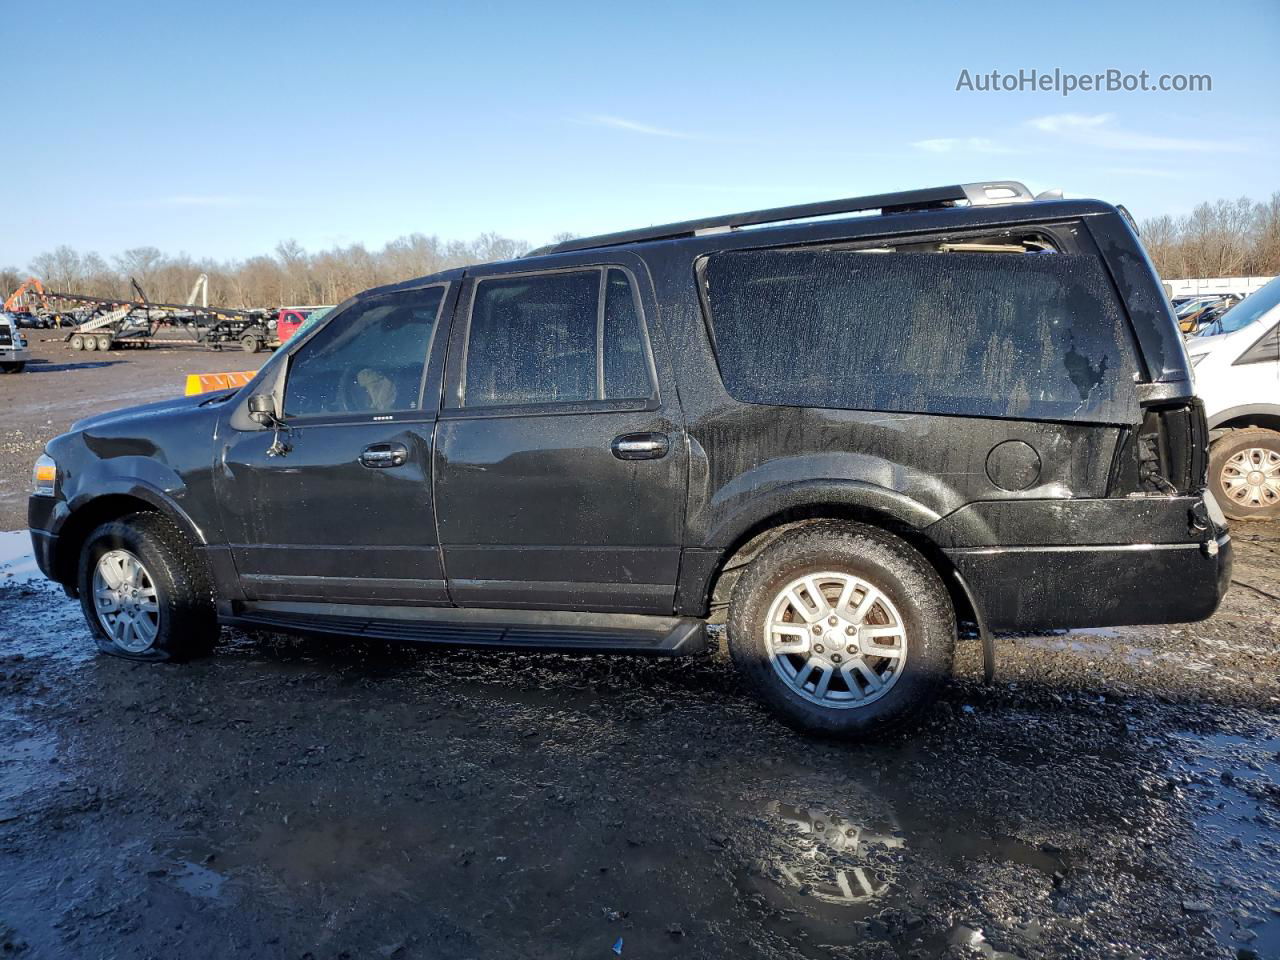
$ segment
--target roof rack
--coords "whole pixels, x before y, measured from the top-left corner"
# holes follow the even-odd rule
[[[657,240],[722,233],[743,227],[875,210],[887,213],[952,206],[965,201],[971,206],[1026,202],[1036,199],[1022,183],[1015,181],[992,181],[922,189],[795,205],[680,222],[570,240],[536,249],[525,256],[538,256]]]

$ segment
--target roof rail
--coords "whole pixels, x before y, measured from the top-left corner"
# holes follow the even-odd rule
[[[727,232],[742,227],[877,210],[886,213],[951,206],[962,203],[974,206],[1033,201],[1034,197],[1022,183],[1015,181],[992,181],[922,189],[795,205],[699,219],[574,239],[536,249],[524,256],[538,256],[649,241]]]

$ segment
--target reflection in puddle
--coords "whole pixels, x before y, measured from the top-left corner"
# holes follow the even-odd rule
[[[766,864],[764,872],[783,884],[829,904],[848,905],[863,904],[884,895],[892,886],[890,864],[871,861],[872,854],[904,847],[904,840],[894,835],[896,827],[887,823],[860,823],[837,813],[770,801],[763,807],[766,815],[785,824],[792,857]]]
[[[986,958],[990,960],[1021,960],[1019,955],[995,949],[987,942],[982,930],[959,924],[952,928],[947,937],[947,943],[949,947],[955,946],[961,948],[965,951],[964,955]]]

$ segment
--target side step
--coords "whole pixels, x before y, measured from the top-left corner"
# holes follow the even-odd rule
[[[219,618],[226,625],[303,634],[341,636],[459,646],[504,648],[562,652],[625,653],[655,656],[677,656],[700,652],[706,648],[705,622],[700,619],[623,614],[438,607],[415,607],[289,602],[257,602],[237,604],[234,611]]]

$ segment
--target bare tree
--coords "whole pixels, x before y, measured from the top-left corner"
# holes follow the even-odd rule
[[[1199,204],[1190,214],[1178,219],[1166,216],[1149,219],[1142,224],[1141,236],[1160,274],[1165,277],[1204,277],[1250,275],[1263,276],[1280,274],[1280,193],[1275,193],[1267,203],[1256,203],[1247,198]]]

